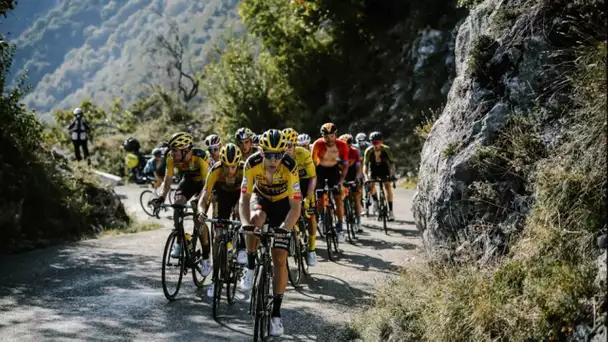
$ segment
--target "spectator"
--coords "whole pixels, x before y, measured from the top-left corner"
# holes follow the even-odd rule
[[[80,150],[82,147],[82,152],[85,158],[89,163],[88,156],[89,158],[88,143],[88,133],[90,132],[91,128],[88,121],[83,119],[83,112],[81,108],[75,108],[73,112],[75,117],[69,125],[68,129],[71,133],[71,137],[74,147],[76,160],[80,161],[82,158]]]

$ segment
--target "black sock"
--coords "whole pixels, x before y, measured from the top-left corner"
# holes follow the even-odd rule
[[[255,269],[255,266],[256,252],[248,252],[247,257],[248,258],[247,263],[247,268],[251,270]]]
[[[393,211],[393,202],[391,201],[388,202],[389,211]]]
[[[273,308],[272,312],[271,317],[281,317],[280,310],[282,302],[283,296],[282,294],[274,294],[273,304]]]
[[[209,259],[210,249],[210,245],[203,245],[202,248],[202,256],[204,260],[205,260]]]
[[[246,245],[244,235],[242,234],[240,234],[240,236],[237,247],[238,250],[245,249],[246,249]]]

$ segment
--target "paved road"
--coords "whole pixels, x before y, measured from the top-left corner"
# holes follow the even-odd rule
[[[99,341],[251,341],[252,321],[247,313],[248,303],[242,300],[229,307],[222,301],[220,322],[212,320],[210,300],[206,296],[206,288],[198,291],[187,276],[176,301],[169,303],[162,293],[160,277],[161,255],[171,222],[167,216],[160,220],[166,228],[153,231],[91,240],[0,258],[0,341],[63,341],[76,340]],[[373,298],[374,289],[387,278],[395,276],[399,268],[420,259],[419,249],[420,243],[410,210],[413,191],[396,189],[396,222],[390,225],[390,236],[386,236],[377,222],[365,220],[366,232],[355,246],[342,243],[343,253],[338,263],[325,260],[325,242],[317,242],[319,262],[311,271],[312,275],[301,289],[288,288],[282,310],[287,334],[280,340],[311,341],[335,341],[343,329],[346,322]],[[132,186],[116,187],[116,192],[123,197],[128,209],[143,219],[148,219],[138,205],[139,188]]]

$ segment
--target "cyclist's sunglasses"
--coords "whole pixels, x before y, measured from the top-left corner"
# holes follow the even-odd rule
[[[285,152],[268,152],[262,151],[262,156],[267,159],[273,159],[280,160],[285,156]]]
[[[244,144],[249,143],[253,141],[250,139],[246,139],[238,141],[238,145],[246,145]]]
[[[374,140],[376,141],[372,141],[372,143],[374,146],[378,146],[382,145],[382,141],[380,140]]]
[[[216,152],[219,151],[220,148],[218,147],[209,147],[208,150],[212,152]]]

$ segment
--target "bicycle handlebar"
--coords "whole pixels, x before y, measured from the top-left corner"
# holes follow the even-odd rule
[[[205,220],[206,222],[224,224],[229,224],[233,226],[241,226],[241,222],[227,219],[222,219],[206,218]]]
[[[380,183],[393,182],[393,184],[396,180],[396,178],[394,178],[390,177],[392,178],[381,179],[379,178],[367,180],[364,182],[366,185],[372,183]]]

